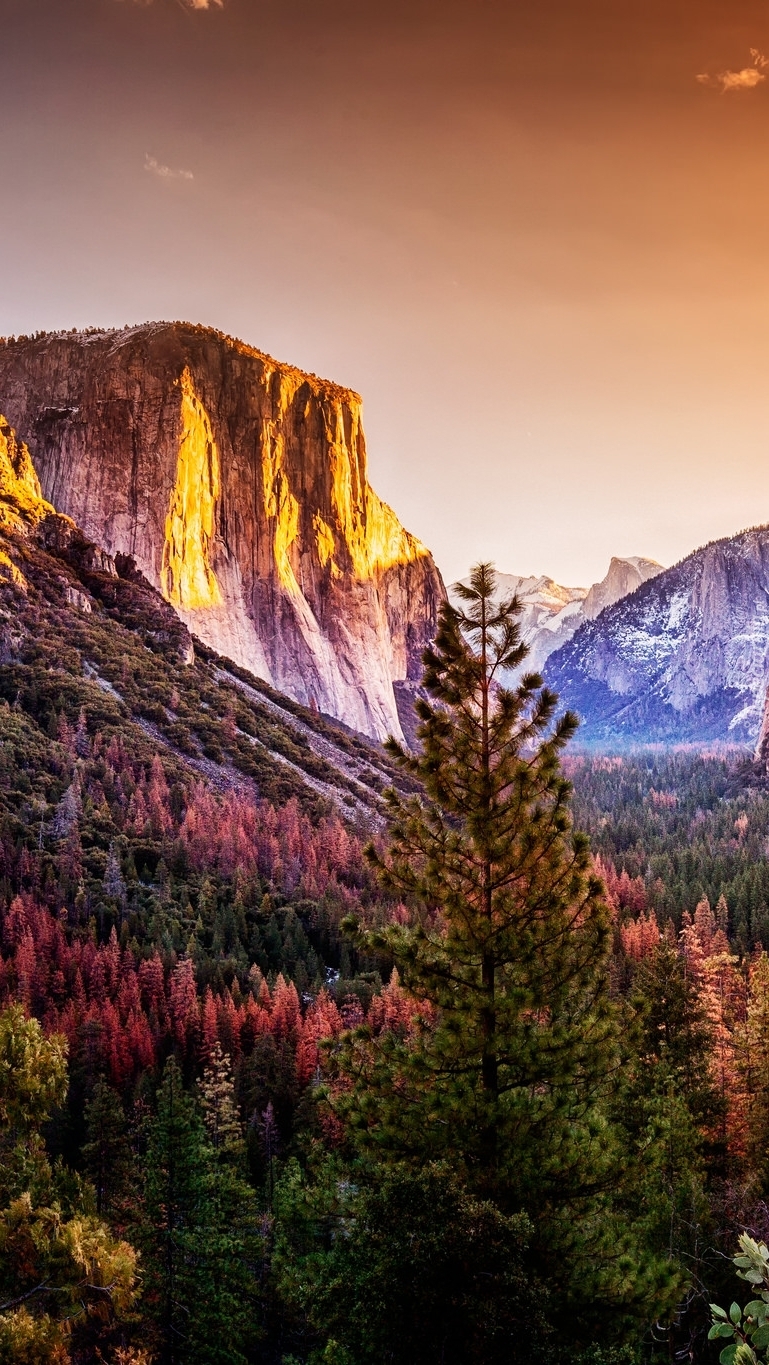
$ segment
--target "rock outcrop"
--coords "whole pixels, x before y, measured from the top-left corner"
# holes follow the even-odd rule
[[[0,527],[25,533],[30,527],[34,527],[54,509],[43,498],[39,480],[26,445],[19,442],[16,433],[4,417],[0,414]]]
[[[568,643],[550,657],[545,668],[546,681],[559,693],[562,704],[576,710],[584,720],[579,738],[593,742],[665,742],[722,740],[754,744],[760,729],[769,673],[769,527],[759,527],[705,546],[601,612],[594,621],[585,623]]]
[[[645,582],[663,572],[663,566],[653,560],[644,557],[633,556],[625,558],[612,557],[607,573],[602,581],[591,586],[587,593],[582,606],[582,613],[585,620],[594,620],[605,608],[614,604],[633,592]]]
[[[188,630],[173,607],[147,581],[128,556],[112,557],[87,539],[75,523],[44,501],[31,458],[4,418],[0,417],[0,751],[5,734],[23,769],[24,737],[56,724],[58,757],[66,768],[66,746],[79,763],[90,750],[88,735],[110,723],[124,756],[128,750],[146,768],[154,755],[162,755],[166,771],[206,785],[211,793],[233,792],[283,805],[293,796],[314,817],[331,806],[360,833],[381,829],[384,813],[383,790],[392,785],[404,789],[404,777],[382,747],[307,709],[203,646],[195,651]],[[86,858],[94,857],[100,886],[105,849],[89,845]],[[62,739],[62,720],[75,721],[81,742]],[[38,757],[45,752],[44,732],[39,731]]]
[[[433,634],[444,585],[431,557],[368,485],[360,399],[351,391],[296,370],[209,329],[183,324],[155,324],[114,332],[71,332],[0,343],[0,404],[29,447],[45,496],[109,553],[129,556],[201,640],[300,702],[330,714],[376,739],[400,732],[393,683],[419,678],[421,651]]]

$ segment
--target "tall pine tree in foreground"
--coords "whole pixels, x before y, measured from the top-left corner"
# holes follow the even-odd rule
[[[371,853],[386,889],[404,900],[410,919],[371,933],[350,922],[359,946],[391,957],[407,990],[426,1004],[411,1036],[372,1035],[364,1028],[344,1037],[330,1063],[342,1084],[332,1088],[332,1101],[359,1151],[384,1162],[448,1161],[474,1195],[490,1201],[506,1215],[526,1212],[534,1223],[533,1263],[581,1301],[577,1316],[623,1315],[658,1307],[671,1277],[638,1249],[612,1205],[628,1163],[606,1114],[621,1064],[618,1021],[608,993],[607,962],[610,928],[600,880],[592,873],[587,838],[572,831],[569,810],[571,787],[560,770],[559,755],[577,727],[573,714],[556,717],[557,699],[534,673],[507,685],[526,657],[516,599],[498,602],[493,568],[477,565],[468,587],[456,586],[460,605],[444,604],[435,645],[424,654],[426,699],[418,703],[420,752],[412,756],[391,742],[391,751],[423,791],[409,799],[390,792],[390,842],[385,854]]]

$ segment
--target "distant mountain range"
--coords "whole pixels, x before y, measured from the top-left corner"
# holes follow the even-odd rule
[[[586,621],[592,620],[606,607],[632,592],[642,583],[662,572],[663,568],[656,561],[641,557],[612,557],[606,576],[589,588],[562,586],[546,575],[529,577],[503,573],[497,574],[500,597],[516,594],[523,608],[521,618],[523,637],[529,647],[526,669],[540,671],[548,657],[568,641]]]
[[[561,704],[577,711],[582,719],[580,740],[600,746],[620,743],[729,741],[754,745],[762,728],[769,671],[769,527],[761,526],[703,546],[676,565],[657,574],[583,624],[562,647],[550,653],[545,666],[546,681],[559,693]]]

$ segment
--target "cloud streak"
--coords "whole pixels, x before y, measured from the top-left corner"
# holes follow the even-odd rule
[[[188,170],[179,168],[175,169],[159,162],[155,157],[151,156],[148,153],[145,155],[144,170],[162,179],[175,180],[183,180],[190,181],[194,180],[194,176],[192,172]]]
[[[186,10],[208,10],[214,8],[224,9],[224,0],[176,0],[180,7]],[[134,3],[146,8],[153,3],[153,0],[133,0]]]
[[[755,88],[766,79],[764,69],[769,63],[769,59],[756,48],[750,48],[753,64],[738,71],[729,69],[713,75],[706,73],[698,74],[695,79],[701,84],[720,89],[723,94],[732,91],[749,90]]]

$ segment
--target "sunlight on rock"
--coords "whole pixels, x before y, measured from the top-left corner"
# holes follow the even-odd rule
[[[208,415],[194,388],[190,370],[186,367],[180,379],[182,432],[179,450],[176,480],[165,525],[162,576],[163,594],[171,604],[190,610],[201,609],[219,605],[222,599],[216,576],[209,562],[210,548],[214,533],[216,504],[220,493],[220,475],[219,454]]]
[[[15,432],[4,418],[0,415],[0,525],[20,529],[24,522],[35,524],[54,509],[43,499],[39,480],[26,445],[18,441]]]

